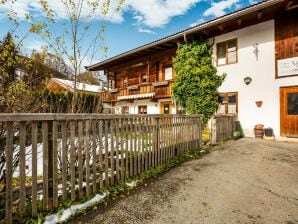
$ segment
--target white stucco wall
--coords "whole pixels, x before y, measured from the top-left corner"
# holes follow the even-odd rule
[[[131,103],[126,101],[121,101],[116,103],[115,108],[115,112],[116,114],[120,114],[121,112],[121,107],[124,106],[129,106],[129,114],[138,114],[138,106],[143,105],[147,105],[147,114],[160,114],[160,103],[163,102],[170,101],[172,100],[168,98],[166,99],[161,99],[157,101],[159,102],[153,102],[148,99],[140,100],[135,100],[135,101]],[[176,113],[176,109],[175,105],[176,104],[172,105],[172,114],[174,114]]]
[[[219,92],[238,92],[238,109],[239,119],[247,137],[248,136],[252,136],[254,127],[255,125],[260,123],[265,125],[265,127],[272,127],[276,136],[280,136],[280,107],[279,88],[283,86],[291,86],[298,85],[298,77],[292,77],[275,79],[275,54],[274,31],[274,21],[270,20],[253,26],[215,37],[215,45],[219,42],[235,38],[238,38],[238,63],[229,65],[217,66],[218,74],[227,73],[226,79],[221,87],[220,86]],[[258,43],[259,49],[259,56],[257,61],[253,52],[255,43]],[[246,85],[243,80],[246,76],[252,77],[252,81],[250,85]],[[262,107],[258,108],[255,103],[255,101],[263,101]],[[214,54],[216,53],[216,49],[214,49]]]

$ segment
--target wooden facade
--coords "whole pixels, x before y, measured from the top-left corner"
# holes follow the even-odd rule
[[[279,13],[275,16],[275,48],[276,56],[275,54],[276,61],[283,59],[298,57],[298,8],[296,8],[296,9]],[[281,78],[277,75],[278,73],[278,69],[276,64],[276,78]],[[285,77],[287,76],[282,76]]]
[[[109,90],[102,93],[101,94],[103,102],[107,102],[109,103],[116,102],[122,100],[128,100],[133,101],[135,95],[137,99],[148,98],[152,98],[152,100],[156,100],[162,98],[167,98],[171,97],[171,84],[174,77],[174,73],[172,69],[172,78],[167,80],[165,72],[167,68],[172,68],[172,59],[176,52],[176,48],[172,48],[167,50],[166,50],[159,53],[155,53],[147,57],[145,57],[135,60],[116,66],[109,68],[106,72],[109,84]],[[153,93],[154,97],[150,97],[149,93]],[[126,98],[123,96],[133,96],[130,98],[124,99]]]

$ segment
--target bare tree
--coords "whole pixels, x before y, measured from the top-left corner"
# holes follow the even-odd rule
[[[110,0],[56,0],[61,3],[62,3],[63,9],[66,13],[66,17],[63,21],[60,34],[55,31],[56,25],[60,20],[56,17],[53,9],[51,9],[47,0],[40,0],[39,2],[46,18],[46,22],[39,21],[35,22],[33,16],[30,16],[31,25],[30,30],[31,32],[39,35],[42,39],[46,41],[51,51],[58,57],[63,58],[70,67],[73,76],[74,86],[74,93],[72,103],[72,112],[75,112],[76,104],[77,80],[77,76],[82,73],[82,69],[86,62],[92,63],[96,53],[98,55],[100,51],[104,57],[108,47],[104,43],[104,34],[106,27],[106,21],[108,16],[113,16],[113,14],[119,11],[125,0],[119,0],[116,6],[112,8]],[[97,20],[99,16],[101,16],[102,20]]]

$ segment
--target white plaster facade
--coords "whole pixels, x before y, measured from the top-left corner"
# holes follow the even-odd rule
[[[280,136],[280,87],[291,86],[298,85],[298,76],[275,79],[275,43],[274,20],[265,22],[218,36],[214,38],[214,44],[215,48],[217,43],[231,39],[237,38],[238,46],[238,63],[226,65],[218,66],[218,74],[227,73],[227,76],[223,84],[219,89],[219,92],[238,92],[238,117],[244,130],[246,136],[253,136],[253,129],[256,124],[264,124],[264,126],[273,128],[275,136]],[[253,52],[255,43],[258,43],[258,47],[259,51],[258,60]],[[248,85],[244,84],[244,79],[247,75],[252,78],[252,82]],[[256,106],[256,101],[264,101],[261,107]],[[214,48],[214,59],[217,50]]]
[[[172,111],[169,112],[172,114],[176,114],[176,105],[174,101],[171,100],[173,99],[167,98],[163,99],[161,99],[156,102],[152,102],[150,99],[136,100],[135,100],[131,103],[132,102],[123,101],[117,102],[114,108],[115,108],[115,114],[121,114],[121,107],[124,106],[128,106],[129,108],[129,114],[138,114],[138,107],[144,105],[148,106],[147,107],[147,114],[160,114],[161,108],[161,102],[167,102],[171,101],[172,103]]]

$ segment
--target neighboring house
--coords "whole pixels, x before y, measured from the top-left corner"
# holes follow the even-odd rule
[[[246,135],[252,136],[255,125],[260,123],[272,128],[276,136],[298,137],[298,1],[282,0],[268,0],[198,25],[111,58],[88,67],[90,71],[104,70],[109,82],[110,89],[102,94],[103,101],[113,104],[117,113],[178,113],[179,109],[171,97],[171,83],[175,75],[172,69],[172,59],[177,48],[177,42],[181,43],[195,39],[200,36],[214,44],[214,64],[218,70],[218,74],[227,73],[226,79],[220,89],[220,104],[218,113],[231,114],[237,114]]]
[[[69,91],[73,92],[74,90],[74,81],[72,80],[68,80],[56,78],[51,78],[47,85],[47,89],[48,89],[51,91],[57,91],[64,92]],[[95,93],[99,93],[106,89],[103,85],[93,85],[80,82],[78,82],[77,81],[76,86],[77,91],[84,92]]]

